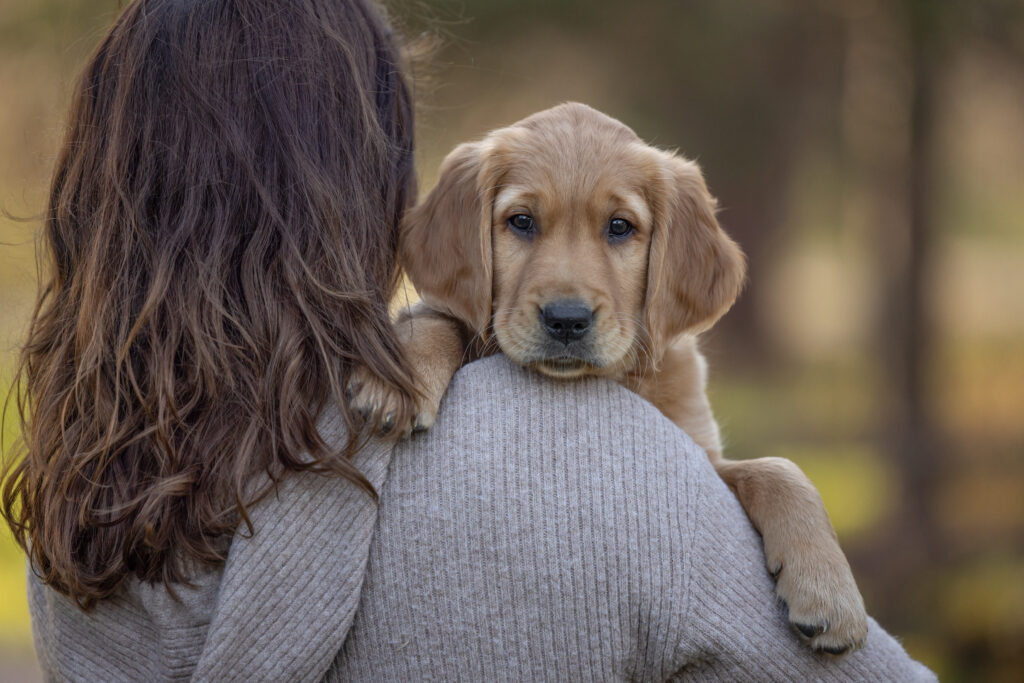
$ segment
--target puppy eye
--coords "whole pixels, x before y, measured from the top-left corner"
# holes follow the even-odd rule
[[[507,224],[512,230],[522,235],[527,236],[532,235],[535,231],[535,223],[532,217],[526,214],[517,214],[508,219]]]
[[[632,233],[635,229],[633,225],[627,220],[620,218],[613,218],[609,223],[607,230],[610,240],[619,240],[623,239]]]

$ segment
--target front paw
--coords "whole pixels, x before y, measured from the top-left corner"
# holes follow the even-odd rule
[[[351,409],[362,417],[364,424],[374,431],[384,435],[396,434],[401,437],[409,436],[413,432],[426,430],[434,424],[440,400],[424,395],[412,397],[411,401],[395,388],[382,380],[363,366],[357,366],[353,371],[347,386],[347,394]]]
[[[776,594],[788,606],[790,623],[815,651],[841,656],[857,649],[864,644],[867,634],[867,616],[863,601],[846,558],[834,539],[816,545],[804,539],[799,546],[783,550],[766,546],[767,567],[777,579]]]

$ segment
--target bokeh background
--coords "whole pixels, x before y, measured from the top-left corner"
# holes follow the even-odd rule
[[[422,188],[431,187],[440,158],[455,144],[565,100],[582,100],[626,122],[646,139],[699,160],[722,207],[721,220],[750,256],[750,281],[742,300],[705,341],[713,369],[711,395],[733,457],[786,456],[798,462],[819,487],[872,614],[946,681],[1024,681],[1024,2],[1020,0],[628,0],[392,0],[388,10],[408,37],[436,45],[430,57],[416,65]],[[41,212],[71,86],[85,59],[122,4],[116,0],[0,0],[0,207],[19,217]],[[36,289],[34,238],[40,224],[0,217],[0,390],[6,390]],[[37,679],[25,602],[23,561],[5,526],[0,532],[0,680]],[[9,422],[5,444],[17,437]]]

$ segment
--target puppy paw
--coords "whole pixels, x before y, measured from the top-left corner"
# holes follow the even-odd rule
[[[350,406],[354,412],[360,415],[365,425],[381,435],[397,435],[404,438],[414,432],[423,431],[433,426],[440,401],[432,395],[415,396],[410,407],[409,400],[396,389],[382,380],[363,366],[357,366],[352,373],[347,388],[347,394]]]
[[[816,651],[836,656],[842,656],[857,649],[863,645],[867,636],[867,616],[863,601],[846,558],[833,540],[828,546],[781,553],[766,551],[769,570],[776,576],[776,594],[788,607],[789,621],[794,630]]]

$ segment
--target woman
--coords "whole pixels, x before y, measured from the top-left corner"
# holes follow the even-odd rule
[[[91,59],[76,93],[68,134],[54,176],[44,234],[51,262],[23,355],[21,402],[27,449],[6,474],[2,511],[31,560],[30,601],[37,652],[48,678],[85,680],[317,680],[323,678],[657,678],[681,672],[742,676],[922,674],[876,625],[867,649],[837,664],[816,659],[780,625],[754,536],[736,504],[692,444],[638,398],[605,382],[553,385],[494,358],[462,371],[432,433],[401,444],[354,442],[355,425],[339,392],[354,363],[362,363],[410,396],[410,379],[388,321],[387,306],[396,284],[396,225],[413,192],[411,104],[388,27],[367,0],[137,0],[129,5]]]

